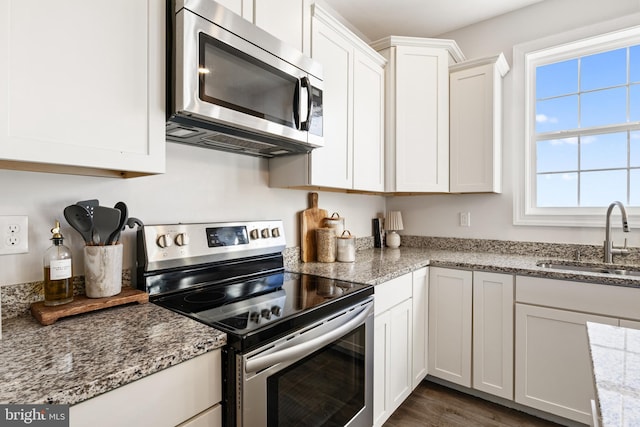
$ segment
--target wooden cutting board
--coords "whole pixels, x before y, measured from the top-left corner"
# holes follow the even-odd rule
[[[329,215],[327,210],[318,208],[318,194],[312,191],[309,195],[309,202],[310,208],[302,211],[300,215],[301,245],[301,258],[302,262],[312,262],[316,261],[316,241],[315,230],[318,228],[323,227],[323,220]]]
[[[123,287],[120,293],[112,297],[94,298],[89,298],[83,295],[76,295],[72,302],[57,306],[45,306],[43,301],[32,303],[30,307],[31,314],[41,325],[51,325],[60,318],[81,314],[112,307],[135,302],[143,304],[148,302],[149,296],[146,292],[128,287]]]

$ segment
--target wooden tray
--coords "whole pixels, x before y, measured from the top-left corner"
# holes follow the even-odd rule
[[[147,303],[150,297],[146,292],[128,287],[123,287],[121,292],[115,296],[100,298],[89,298],[83,295],[74,296],[73,302],[57,306],[45,306],[43,301],[32,303],[30,309],[32,315],[43,325],[51,325],[60,318],[66,317],[112,307],[135,302],[141,303]]]

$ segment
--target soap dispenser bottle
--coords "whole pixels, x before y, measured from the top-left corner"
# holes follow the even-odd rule
[[[55,306],[71,302],[73,298],[72,265],[72,258],[70,250],[63,243],[63,237],[60,231],[60,222],[56,220],[55,227],[51,229],[53,245],[46,250],[43,260],[44,268],[44,306]]]

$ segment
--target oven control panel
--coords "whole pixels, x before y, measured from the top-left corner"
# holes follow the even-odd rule
[[[281,220],[267,220],[262,221],[211,223],[173,224],[145,225],[138,233],[138,256],[147,271],[183,265],[198,264],[280,252],[287,246],[283,230],[283,224]]]

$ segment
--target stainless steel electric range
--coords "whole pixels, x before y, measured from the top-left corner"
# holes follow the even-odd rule
[[[227,426],[372,426],[373,324],[373,286],[285,271],[282,251],[286,244],[282,221],[251,221],[218,223],[146,225],[137,232],[138,249],[137,286],[149,293],[152,302],[228,333],[228,343],[223,349],[223,423]]]

